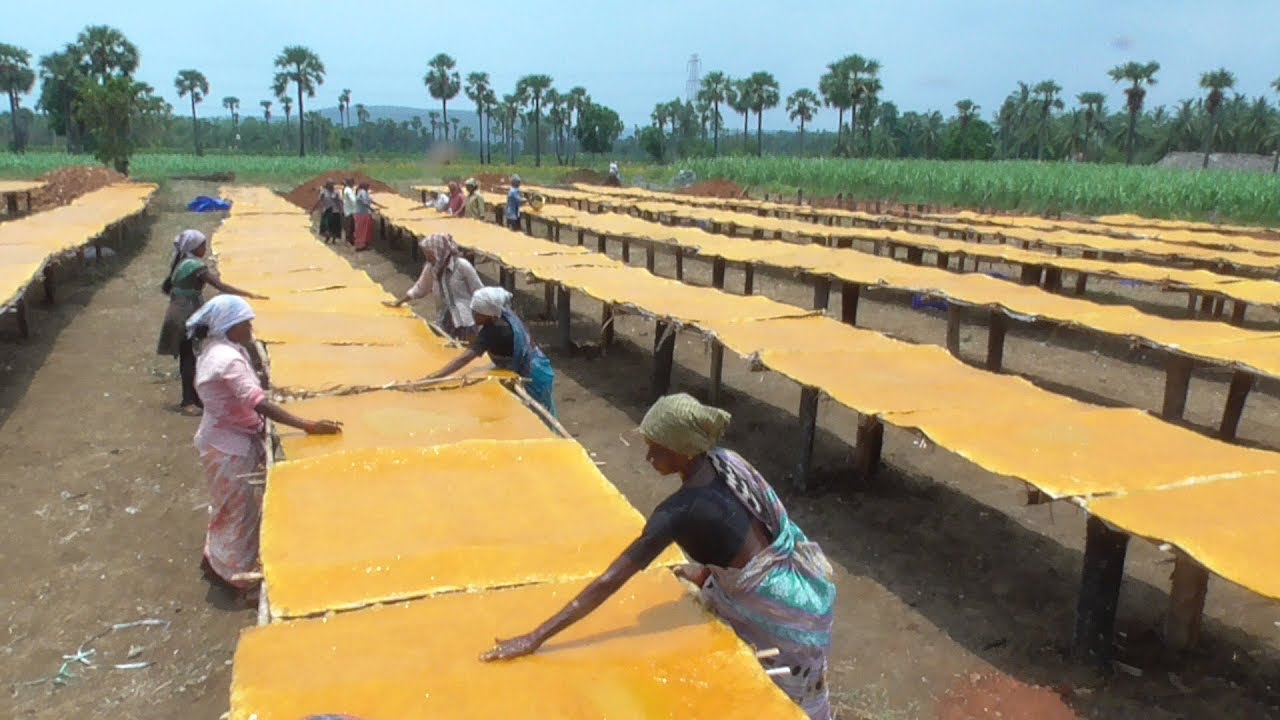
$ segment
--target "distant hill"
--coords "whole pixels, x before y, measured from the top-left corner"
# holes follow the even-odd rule
[[[409,122],[417,115],[425,125],[429,125],[429,112],[441,113],[439,107],[429,108],[417,108],[401,106],[389,106],[373,105],[367,107],[370,122],[377,122],[383,119],[388,119],[396,123]],[[476,112],[465,109],[466,100],[457,110],[452,102],[448,111],[452,127],[452,119],[456,117],[460,120],[460,127],[470,127],[475,133],[479,131]],[[340,117],[337,105],[317,110],[321,115],[335,124],[339,124]],[[356,113],[354,105],[351,110],[350,122],[354,125],[356,121]]]

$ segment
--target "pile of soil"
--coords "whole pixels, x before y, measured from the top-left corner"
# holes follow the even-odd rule
[[[937,720],[984,720],[988,718],[999,718],[1003,720],[1077,720],[1077,716],[1058,694],[1048,688],[1028,685],[1006,675],[982,675],[974,673],[961,680],[946,693],[939,703]]]
[[[32,210],[44,210],[65,205],[80,196],[114,183],[128,181],[127,177],[103,166],[68,166],[53,170],[37,179],[45,183],[45,187],[32,193]]]
[[[375,193],[380,192],[395,193],[395,189],[384,183],[359,172],[348,170],[339,170],[323,173],[312,178],[297,187],[285,196],[288,201],[305,209],[311,208],[326,182],[333,182],[338,188],[348,179],[352,179],[356,184],[369,183],[370,191]]]
[[[454,175],[443,176],[444,183],[455,181],[461,183],[469,178],[473,178],[479,183],[481,191],[488,192],[505,192],[509,186],[509,176],[495,173],[483,173],[465,177]]]
[[[580,168],[562,175],[559,179],[560,183],[566,185],[578,183],[597,185],[605,185],[608,181],[609,175],[585,168]]]
[[[746,190],[739,185],[729,180],[722,178],[716,178],[698,183],[677,191],[679,194],[724,198],[741,198],[746,197]]]

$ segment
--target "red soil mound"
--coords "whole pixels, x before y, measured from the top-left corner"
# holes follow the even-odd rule
[[[682,194],[708,197],[729,198],[741,198],[746,196],[745,190],[734,182],[721,178],[715,178],[710,180],[704,181],[678,191]]]
[[[1077,720],[1077,716],[1056,692],[1047,688],[1028,685],[1006,675],[980,675],[975,673],[958,681],[939,701],[937,720],[984,720],[998,717],[1002,720]]]
[[[566,185],[578,183],[597,185],[605,185],[608,180],[608,175],[592,170],[583,168],[579,168],[563,175],[559,179],[560,183]]]
[[[357,185],[368,182],[371,192],[396,192],[394,188],[382,182],[356,171],[330,171],[314,177],[300,185],[286,195],[286,199],[296,205],[305,209],[312,207],[325,183],[330,181],[340,188],[346,179],[352,179]]]
[[[50,171],[38,179],[46,183],[45,187],[32,194],[33,210],[43,210],[64,205],[82,195],[114,183],[127,181],[128,177],[102,166],[69,166]]]

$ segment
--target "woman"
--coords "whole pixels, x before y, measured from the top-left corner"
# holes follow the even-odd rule
[[[208,251],[207,237],[198,230],[186,229],[174,239],[175,250],[169,273],[162,285],[162,291],[169,295],[170,302],[163,321],[157,347],[157,354],[178,357],[182,391],[180,412],[189,416],[199,416],[201,403],[195,388],[196,361],[194,346],[185,331],[185,322],[203,303],[203,289],[206,284],[225,294],[259,298],[261,297],[223,283],[215,272],[205,265],[204,259]]]
[[[256,569],[262,496],[259,487],[249,483],[252,474],[260,470],[265,459],[264,418],[314,434],[335,434],[341,432],[341,424],[330,420],[310,421],[295,416],[269,401],[251,364],[246,348],[252,342],[253,311],[246,301],[233,295],[219,295],[208,302],[185,322],[189,337],[203,339],[196,375],[196,387],[206,409],[194,439],[209,487],[211,499],[203,565],[212,578],[247,595],[257,583],[236,576]]]
[[[421,240],[419,244],[426,260],[416,283],[397,301],[383,301],[388,307],[399,307],[410,301],[430,296],[437,287],[440,293],[438,324],[443,330],[458,340],[471,340],[476,334],[475,320],[470,307],[473,294],[484,286],[472,264],[459,253],[458,247],[450,234],[433,234]]]
[[[425,379],[449,377],[486,352],[497,367],[515,372],[523,379],[531,397],[540,404],[554,417],[556,413],[553,397],[554,373],[549,360],[537,345],[520,319],[510,308],[512,296],[507,290],[497,287],[485,287],[474,291],[469,305],[475,321],[480,328],[470,346],[459,357]]]
[[[499,643],[481,658],[487,661],[509,659],[535,652],[544,642],[593,611],[674,541],[695,563],[675,568],[676,574],[698,586],[703,601],[746,642],[758,650],[778,650],[778,655],[761,661],[766,667],[790,669],[770,676],[813,720],[826,720],[831,714],[825,677],[836,591],[830,566],[821,550],[793,523],[771,487],[748,462],[734,452],[716,446],[731,417],[726,411],[706,406],[687,394],[664,396],[646,414],[639,427],[648,444],[647,461],[662,475],[679,474],[682,487],[657,507],[640,535],[605,572],[563,609],[529,634]]]
[[[372,211],[374,207],[382,208],[382,206],[371,199],[369,183],[365,182],[360,184],[356,195],[355,222],[355,251],[364,251],[369,249],[373,239],[373,218]]]
[[[463,213],[465,203],[465,199],[460,185],[455,181],[448,182],[449,200],[446,211],[453,217],[461,217]]]
[[[309,212],[313,213],[318,209],[322,211],[320,222],[320,234],[327,244],[331,244],[339,239],[342,234],[343,218],[342,214],[343,202],[332,181],[327,181]]]
[[[467,192],[467,196],[464,207],[463,214],[467,218],[479,220],[486,220],[486,209],[485,202],[482,195],[478,192],[479,188],[479,182],[474,178],[468,178],[464,184]]]

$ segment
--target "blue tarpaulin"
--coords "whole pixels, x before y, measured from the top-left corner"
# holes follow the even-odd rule
[[[193,212],[202,212],[225,211],[231,209],[231,202],[213,198],[206,196],[198,196],[188,204],[187,209]]]

